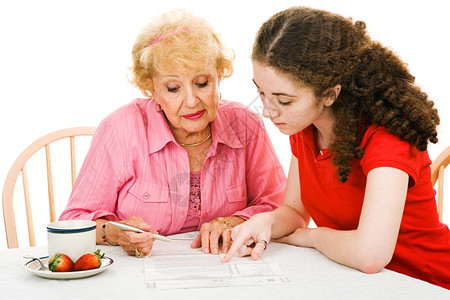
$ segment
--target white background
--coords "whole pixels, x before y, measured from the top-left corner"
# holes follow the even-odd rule
[[[267,1],[218,1],[172,0],[168,1],[134,0],[121,1],[105,0],[52,1],[48,0],[0,0],[0,183],[3,183],[9,168],[19,153],[36,138],[56,129],[77,126],[97,126],[106,115],[135,98],[141,96],[139,91],[128,83],[127,78],[131,48],[138,32],[153,16],[177,8],[185,8],[208,20],[222,36],[225,43],[236,52],[235,72],[232,77],[224,80],[221,87],[223,98],[238,101],[255,108],[260,105],[259,100],[254,103],[256,91],[252,81],[251,63],[249,57],[255,33],[264,21],[276,12],[294,5],[303,5],[326,9],[359,20],[366,21],[368,30],[373,39],[379,40],[391,48],[407,63],[417,82],[435,103],[440,113],[439,144],[429,146],[429,155],[433,160],[450,142],[450,109],[448,88],[450,64],[449,60],[450,46],[448,35],[450,23],[447,13],[446,1],[403,1],[381,0],[374,1],[346,0],[289,1],[285,0]],[[287,172],[290,155],[288,137],[281,134],[269,121],[265,124],[284,168]],[[4,230],[0,229],[0,248],[6,247]],[[36,225],[37,232],[45,238],[45,227]],[[68,196],[66,191],[56,200],[64,204]],[[46,209],[35,209],[35,216],[46,215]],[[450,220],[450,205],[446,205],[446,220]],[[25,230],[24,221],[18,221],[19,230]]]

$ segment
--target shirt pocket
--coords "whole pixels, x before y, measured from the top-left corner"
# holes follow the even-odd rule
[[[226,193],[228,202],[232,203],[236,203],[245,201],[246,204],[247,199],[247,195],[246,182],[242,182],[242,183],[237,184],[227,188]]]
[[[145,182],[141,180],[136,180],[129,190],[129,193],[141,201],[147,203],[164,203],[168,202],[169,198],[169,189],[166,187],[151,183]]]

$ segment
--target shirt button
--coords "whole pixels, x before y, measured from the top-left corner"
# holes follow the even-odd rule
[[[145,199],[149,199],[150,198],[150,194],[147,192],[146,191],[143,195],[144,200]]]

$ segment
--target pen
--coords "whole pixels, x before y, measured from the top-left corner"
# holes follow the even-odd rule
[[[112,221],[109,221],[108,224],[109,224],[123,230],[132,231],[140,233],[145,233],[147,232],[138,228],[121,223]],[[153,233],[154,238],[163,241],[169,242],[173,242],[175,241],[165,236],[155,233]]]

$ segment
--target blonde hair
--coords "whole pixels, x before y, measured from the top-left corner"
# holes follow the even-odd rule
[[[163,71],[180,70],[202,70],[215,65],[220,80],[231,76],[233,72],[233,67],[232,62],[234,58],[234,53],[225,47],[210,24],[201,18],[182,10],[176,10],[161,15],[154,20],[144,28],[138,36],[132,50],[132,54],[133,64],[131,70],[131,82],[138,87],[145,96],[151,97],[151,91],[153,87],[152,77]]]

